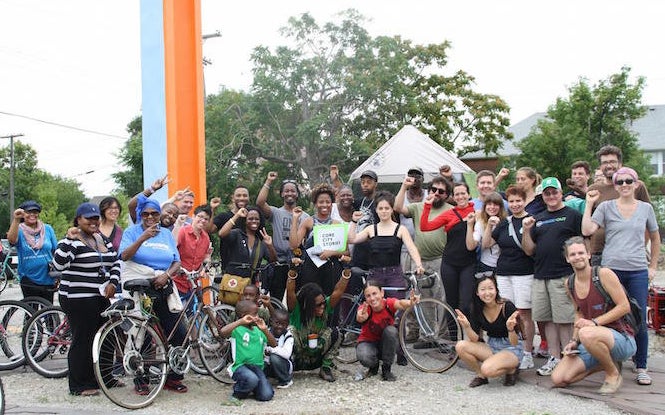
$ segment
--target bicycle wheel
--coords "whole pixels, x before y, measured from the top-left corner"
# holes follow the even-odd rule
[[[34,371],[47,378],[60,378],[68,375],[68,354],[72,339],[72,333],[65,312],[59,307],[49,307],[36,312],[28,322],[23,333],[22,351],[27,361]]]
[[[0,348],[3,352],[0,356],[0,370],[4,370],[13,369],[24,364],[25,360],[21,344],[23,330],[28,320],[32,317],[34,310],[25,304],[19,301],[10,300],[0,301]]]
[[[5,271],[4,267],[2,270],[2,272],[0,272],[0,293],[4,291],[8,284],[8,277],[7,273],[10,271]]]
[[[426,298],[407,310],[402,315],[399,327],[399,336],[400,344],[407,359],[417,368],[422,371],[432,373],[439,373],[448,370],[457,362],[458,358],[455,348],[456,342],[462,338],[462,331],[454,311],[445,303],[436,299]]]
[[[207,369],[205,367],[201,359],[197,344],[191,344],[189,350],[190,369],[196,373],[202,375],[208,375]],[[196,317],[194,333],[198,336],[198,331],[202,328],[203,314],[197,312]]]
[[[337,356],[334,358],[340,362],[348,364],[354,363],[358,360],[356,354],[357,339],[360,332],[360,326],[356,321],[357,304],[353,295],[343,294],[337,307],[338,325],[341,341]]]
[[[4,415],[5,413],[5,397],[4,388],[1,378],[0,381],[0,415]]]
[[[228,323],[227,315],[222,307],[210,310],[215,314],[204,313],[198,335],[198,343],[200,358],[209,375],[210,375],[218,381],[229,384],[234,383],[229,374],[227,369],[233,360],[231,350],[230,339],[222,339],[219,335],[219,329]],[[211,321],[210,316],[214,316],[215,322]]]
[[[125,316],[123,319],[110,321],[103,326],[96,334],[93,344],[93,364],[96,378],[104,394],[115,404],[128,409],[136,409],[145,407],[152,403],[162,388],[166,380],[167,372],[167,350],[161,338],[155,330],[147,321]]]
[[[20,301],[32,308],[35,312],[45,308],[53,307],[53,304],[47,300],[41,297],[34,296],[30,296],[24,298]]]

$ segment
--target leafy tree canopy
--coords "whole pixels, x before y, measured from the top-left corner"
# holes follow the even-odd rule
[[[638,77],[632,84],[630,80],[630,68],[624,67],[620,72],[612,75],[594,85],[590,85],[588,80],[583,78],[569,88],[569,96],[557,99],[556,103],[549,107],[546,118],[539,121],[531,133],[516,145],[522,151],[516,161],[517,166],[532,166],[544,177],[553,176],[563,179],[570,177],[570,167],[576,160],[587,160],[593,167],[598,165],[595,153],[602,145],[612,144],[622,149],[624,165],[632,166],[642,177],[648,177],[649,165],[638,145],[638,137],[630,129],[631,122],[643,116],[647,108],[641,105],[642,92],[645,82],[644,77]]]
[[[16,140],[14,144],[14,153],[15,173],[14,177],[15,189],[15,209],[24,201],[32,199],[38,201],[42,206],[41,220],[52,225],[58,237],[64,236],[67,229],[71,225],[76,209],[86,198],[75,180],[62,178],[43,171],[37,167],[37,152],[31,146]],[[9,189],[10,147],[0,147],[0,191],[3,195],[0,205],[0,227],[4,236],[10,224],[9,199],[8,193]]]

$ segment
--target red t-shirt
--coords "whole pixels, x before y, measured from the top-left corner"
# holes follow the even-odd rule
[[[178,234],[177,245],[181,261],[181,266],[189,271],[194,271],[199,269],[207,254],[210,244],[209,236],[203,229],[197,238],[191,225],[185,225],[180,230]],[[176,275],[174,280],[178,289],[181,293],[187,293],[192,289],[185,275]]]
[[[395,321],[395,317],[396,310],[395,306],[396,298],[388,298],[383,300],[383,307],[380,312],[375,311],[370,308],[369,312],[370,314],[368,320],[362,323],[361,332],[358,338],[358,342],[377,342],[381,340],[383,330],[390,325],[394,325]]]

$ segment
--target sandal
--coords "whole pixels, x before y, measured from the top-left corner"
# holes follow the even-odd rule
[[[652,384],[652,379],[645,369],[638,369],[636,380],[637,384],[643,386],[648,386]]]
[[[489,382],[487,378],[485,378],[477,376],[473,378],[469,385],[470,388],[474,388],[480,386],[488,384]]]
[[[80,396],[84,396],[87,397],[92,396],[96,396],[100,394],[99,390],[97,389],[88,389],[86,390],[81,391],[77,394]]]

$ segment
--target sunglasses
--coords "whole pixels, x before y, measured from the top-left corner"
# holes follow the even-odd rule
[[[315,305],[316,308],[323,307],[327,304],[326,303],[325,301],[317,303]]]
[[[152,212],[142,212],[140,216],[143,218],[153,217],[154,218],[159,218],[161,214],[159,213],[161,212],[154,211]]]
[[[430,191],[434,193],[437,193],[441,195],[449,193],[446,191],[448,190],[441,188],[437,188],[433,187],[429,189],[431,190]]]
[[[620,186],[624,184],[630,185],[634,183],[636,181],[633,179],[628,179],[622,180],[624,179],[620,179],[615,181],[615,184]]]

